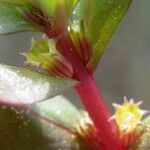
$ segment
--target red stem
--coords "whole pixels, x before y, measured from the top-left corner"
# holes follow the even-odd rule
[[[80,97],[84,106],[89,113],[89,114],[93,121],[99,133],[98,133],[100,137],[99,137],[103,144],[101,147],[101,148],[99,146],[98,150],[101,149],[102,148],[104,150],[119,150],[119,146],[117,142],[116,140],[115,142],[115,131],[111,131],[116,129],[115,123],[114,125],[113,122],[109,122],[108,119],[110,118],[111,114],[104,101],[102,97],[99,93],[97,89],[94,81],[92,77],[93,76],[87,75],[86,80],[82,81],[82,83],[75,88],[76,91]]]
[[[90,116],[93,121],[98,133],[98,135],[100,139],[102,144],[104,144],[96,150],[104,149],[102,150],[121,150],[118,143],[115,139],[116,133],[117,135],[116,124],[113,122],[109,122],[108,120],[111,116],[111,114],[104,101],[102,97],[99,93],[96,87],[94,80],[92,76],[87,70],[85,66],[83,64],[78,54],[77,54],[73,44],[69,35],[69,33],[66,33],[59,38],[57,44],[57,48],[62,54],[64,56],[70,61],[73,67],[74,74],[73,78],[80,81],[81,84],[76,87],[75,86],[75,90],[78,94],[79,95],[84,106],[88,112]]]

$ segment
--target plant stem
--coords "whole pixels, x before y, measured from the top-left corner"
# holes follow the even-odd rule
[[[57,42],[57,48],[63,56],[65,56],[71,63],[73,67],[74,75],[73,73],[73,78],[80,81],[80,83],[76,88],[75,86],[75,91],[78,93],[85,108],[88,112],[90,116],[93,121],[98,133],[98,135],[102,143],[101,148],[103,147],[103,150],[122,150],[118,148],[118,141],[114,140],[117,133],[117,128],[115,123],[114,122],[110,122],[108,121],[111,116],[111,114],[104,101],[102,97],[97,90],[95,82],[91,74],[91,73],[88,72],[86,68],[83,64],[79,56],[76,52],[75,48],[71,40],[69,33],[66,33],[60,37]],[[100,150],[100,145],[99,147],[97,150]]]
[[[110,118],[111,114],[108,109],[102,97],[99,93],[97,89],[94,81],[92,77],[92,76],[89,75],[88,78],[75,88],[76,91],[80,97],[84,106],[88,112],[94,123],[94,124],[98,130],[101,141],[102,139],[103,146],[102,144],[103,149],[112,150],[118,150],[118,146],[115,140],[115,135],[112,130],[113,128],[114,130],[116,129],[115,125],[107,121]]]

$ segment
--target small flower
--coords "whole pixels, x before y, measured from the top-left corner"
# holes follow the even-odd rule
[[[130,99],[130,102],[125,96],[124,99],[124,103],[122,105],[114,104],[113,105],[115,109],[115,113],[114,116],[111,117],[110,120],[114,119],[116,122],[118,127],[119,133],[119,137],[124,146],[127,147],[127,146],[132,144],[138,135],[139,137],[140,133],[141,135],[143,130],[139,130],[140,125],[142,125],[142,119],[143,117],[148,111],[143,110],[139,107],[142,102],[135,103],[133,99]]]
[[[25,53],[22,54],[25,56],[26,56],[27,60],[25,64],[29,66],[35,66],[39,69],[45,73],[48,73],[49,75],[61,77],[67,77],[71,78],[73,73],[73,70],[71,65],[69,61],[58,52],[55,46],[55,41],[53,40],[48,40],[47,38],[43,38],[43,39],[36,41],[32,40],[32,46],[30,50]]]
[[[94,126],[93,122],[89,116],[87,112],[83,111],[82,114],[83,114],[83,118],[77,121],[76,129],[79,135],[83,137],[84,138],[87,136],[91,135],[93,132]]]
[[[97,131],[97,130],[95,126],[94,125],[94,124],[89,115],[86,111],[82,111],[83,117],[82,119],[78,120],[77,119],[77,123],[75,127],[76,129],[77,135],[81,138],[91,147],[95,149],[99,148],[100,144],[101,146],[101,141],[99,136],[98,138]]]
[[[114,104],[115,110],[115,119],[117,123],[118,127],[120,131],[120,132],[127,133],[132,132],[140,123],[141,125],[141,120],[143,116],[145,113],[145,111],[141,110],[139,107],[139,106],[141,103],[142,102],[136,103],[133,102],[135,101],[131,99],[129,102],[125,96],[123,105],[120,105]]]

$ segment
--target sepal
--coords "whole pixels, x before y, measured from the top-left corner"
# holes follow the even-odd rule
[[[56,41],[54,40],[48,40],[47,38],[43,38],[43,39],[36,41],[32,40],[32,46],[30,50],[25,53],[22,54],[26,56],[27,60],[25,65],[34,66],[38,67],[41,71],[45,71],[44,72],[54,76],[64,77],[68,77],[71,78],[73,74],[73,70],[71,65],[69,61],[60,54],[57,50],[55,46],[56,45]]]

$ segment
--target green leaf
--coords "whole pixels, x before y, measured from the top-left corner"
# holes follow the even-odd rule
[[[53,98],[48,101],[33,105],[32,107],[24,108],[18,109],[20,108],[11,108],[4,106],[0,106],[0,119],[3,120],[0,124],[0,131],[1,135],[0,146],[3,150],[11,149],[20,150],[32,150],[34,144],[34,149],[37,150],[45,149],[48,150],[81,150],[85,149],[88,150],[89,148],[80,140],[72,133],[52,123],[51,120],[55,122],[60,124],[61,126],[65,126],[71,130],[73,129],[75,124],[77,120],[81,118],[82,120],[82,116],[77,108],[71,104],[68,100],[61,96],[56,96],[58,97]],[[43,118],[47,118],[49,121],[44,120]]]
[[[18,32],[27,31],[36,31],[40,30],[40,27],[36,25],[34,25],[27,21],[23,15],[23,14],[19,8],[4,4],[0,4],[0,34],[5,34]]]
[[[30,5],[37,6],[38,3],[34,0],[0,0],[0,3],[12,5],[21,6],[27,6],[28,7]]]
[[[66,7],[67,9],[67,11],[69,17],[72,12],[74,8],[78,1],[79,0],[38,0],[44,11],[45,11],[52,17],[54,17],[58,10],[59,12],[59,9],[57,9],[61,6],[62,7]]]
[[[63,126],[71,131],[76,132],[76,125],[78,125],[79,120],[83,119],[83,117],[78,109],[72,104],[66,98],[62,96],[58,96],[49,100],[38,104],[38,103],[32,106],[31,106],[30,110],[34,112],[35,114],[36,112],[42,117],[44,117],[48,119],[57,123],[63,127]],[[43,134],[47,137],[54,140],[56,142],[55,145],[57,145],[57,148],[61,148],[65,150],[73,150],[73,149],[77,150],[81,150],[85,149],[88,150],[89,148],[75,135],[68,132],[67,134],[60,128],[58,132],[57,132],[55,127],[44,124],[44,127],[42,123],[43,129]],[[62,142],[62,141],[66,141],[67,142]],[[43,122],[42,119],[41,122]]]
[[[26,4],[27,0],[0,0],[0,3],[2,3],[14,5],[22,5]]]
[[[72,14],[73,11],[78,1],[79,0],[66,0],[66,2],[68,10],[68,14]]]
[[[83,117],[77,108],[66,99],[65,97],[61,96],[57,96],[49,100],[38,104],[38,103],[32,106],[31,107],[32,111],[40,113],[41,116],[45,116],[45,117],[69,128],[75,129],[75,127],[80,119],[84,118]]]
[[[86,33],[88,38],[90,39],[92,47],[92,57],[88,65],[92,70],[95,69],[96,66],[106,47],[113,33],[122,19],[123,17],[126,13],[129,7],[132,0],[85,0],[81,0],[83,1],[79,1],[74,17],[74,21],[76,22],[78,21],[82,22],[85,28]]]
[[[40,73],[32,71],[23,68],[8,66],[0,64],[0,102],[3,103],[14,105],[24,105],[31,104],[35,102],[46,100],[59,94],[63,91],[72,86],[76,83],[74,80],[65,79],[61,78],[51,77],[47,75]]]

